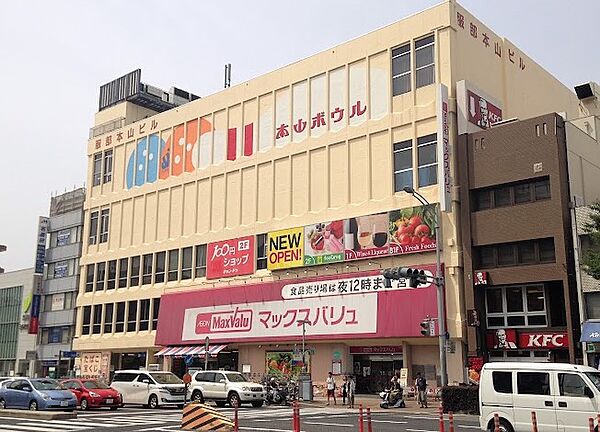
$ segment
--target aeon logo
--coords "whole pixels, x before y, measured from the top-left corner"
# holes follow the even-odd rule
[[[252,317],[253,311],[249,309],[243,310],[237,308],[234,310],[221,312],[207,313],[199,313],[196,318],[195,332],[200,335],[213,333],[236,332],[249,332],[252,328]]]

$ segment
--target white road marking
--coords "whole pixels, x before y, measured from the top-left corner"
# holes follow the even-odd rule
[[[342,427],[354,427],[354,425],[353,424],[333,423],[315,422],[305,421],[301,423],[303,423],[307,425],[316,425],[323,426]]]

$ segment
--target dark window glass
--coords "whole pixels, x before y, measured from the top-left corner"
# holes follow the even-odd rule
[[[539,258],[540,262],[555,262],[555,256],[554,241],[552,237],[547,239],[542,239],[538,241],[539,253]]]
[[[119,288],[123,288],[127,287],[128,271],[129,258],[122,258],[120,259],[119,260],[119,281],[118,286]]]
[[[182,266],[181,279],[183,280],[192,279],[192,268],[193,256],[192,258],[193,248],[191,247],[187,247],[182,249]]]
[[[568,397],[587,397],[585,393],[586,385],[582,378],[578,374],[560,373],[558,375],[559,383],[560,395]]]
[[[487,318],[488,326],[491,327],[502,327],[507,326],[505,322],[504,317],[489,317]]]
[[[140,256],[133,256],[135,257],[131,257],[131,266],[130,283],[130,287],[138,286],[140,281]]]
[[[115,287],[116,276],[117,268],[117,260],[112,260],[108,262],[108,266],[107,289],[114,289]]]
[[[437,134],[432,134],[417,138],[418,174],[419,179],[418,182],[418,186],[422,187],[438,183],[437,182]]]
[[[104,333],[107,334],[112,333],[113,327],[113,313],[114,305],[113,303],[109,303],[104,305]]]
[[[113,156],[113,150],[108,150],[104,152],[104,162],[103,171],[104,169],[103,178],[103,183],[111,182],[112,178],[112,174]]]
[[[478,248],[479,260],[479,264],[481,268],[486,268],[495,267],[494,247],[489,246],[483,246]]]
[[[128,315],[127,324],[127,332],[134,332],[136,331],[137,323],[137,300],[133,300],[128,302],[128,308],[127,317]]]
[[[94,280],[95,268],[95,264],[88,264],[86,267],[86,279],[85,292],[92,292],[94,288]]]
[[[91,245],[92,244],[96,244],[97,240],[99,215],[98,211],[95,211],[90,213],[90,220],[89,239],[88,243]]]
[[[507,206],[511,205],[511,198],[510,187],[503,187],[494,190],[494,203],[495,207]]]
[[[260,234],[256,236],[257,250],[256,254],[257,258],[256,266],[257,270],[263,269],[267,269],[267,234]]]
[[[518,326],[525,326],[525,316],[521,315],[522,316],[510,316],[506,317],[507,319],[507,325],[511,327]]]
[[[168,281],[178,281],[179,259],[179,249],[169,250],[168,273]]]
[[[522,290],[520,286],[518,287],[506,287],[506,294],[507,312],[511,313],[512,312],[523,312],[524,308],[522,294]]]
[[[113,379],[114,382],[131,382],[139,375],[136,373],[116,373]]]
[[[155,261],[156,259],[155,268],[155,283],[163,283],[165,279],[165,263],[166,253],[164,252],[157,252],[155,255]]]
[[[409,73],[392,78],[393,92],[393,96],[398,95],[406,93],[411,91],[411,76],[410,71]]]
[[[545,180],[537,181],[535,184],[535,199],[538,200],[548,199],[551,197],[550,190],[550,186],[549,179],[543,179]]]
[[[511,244],[502,244],[497,246],[498,266],[507,266],[516,264],[515,255],[515,247]]]
[[[519,262],[520,264],[524,264],[535,263],[537,260],[535,250],[535,246],[534,242],[526,241],[527,242],[522,242],[517,245]]]
[[[109,209],[104,209],[101,211],[100,218],[100,243],[104,243],[108,241],[109,227]]]
[[[508,394],[512,393],[512,372],[492,371],[492,377],[494,389],[497,393],[508,393]]]
[[[410,44],[407,44],[392,50],[392,75],[393,95],[400,95],[411,91],[411,57]]]
[[[480,190],[475,192],[475,206],[476,210],[483,210],[492,208],[491,194],[490,190]]]
[[[545,326],[547,325],[546,316],[544,315],[529,315],[528,318],[528,325],[531,326]]]
[[[545,395],[550,395],[549,374],[544,372],[517,372],[517,382],[518,394]]]
[[[544,288],[541,286],[530,286],[526,288],[527,307],[527,311],[532,312],[545,311],[545,303]]]
[[[435,75],[434,71],[435,67],[434,60],[434,36],[430,36],[425,38],[415,41],[415,55],[416,77],[416,86],[417,88],[431,84],[433,84],[435,80]]]
[[[487,311],[489,313],[502,313],[503,311],[502,289],[498,288],[486,289]]]
[[[83,310],[82,335],[86,335],[90,334],[91,312],[91,306],[85,306],[84,305]]]
[[[93,310],[93,324],[92,333],[95,334],[100,334],[101,332],[102,309],[102,305],[94,305]]]
[[[195,278],[201,278],[206,276],[206,252],[207,248],[206,243],[202,245],[197,245],[195,253],[196,253],[195,258]]]
[[[140,302],[140,316],[139,331],[145,331],[149,329],[150,311],[150,299],[141,299]]]
[[[105,262],[101,262],[96,264],[96,291],[100,291],[104,290],[105,272]]]
[[[99,152],[93,155],[93,180],[92,182],[93,186],[97,186],[101,184],[102,174],[102,154],[103,153]]]
[[[147,255],[143,255],[143,260],[142,265],[143,269],[142,274],[142,284],[144,285],[151,284],[152,282],[152,268],[153,254],[145,254]]]
[[[514,189],[515,203],[518,204],[525,203],[531,201],[531,185],[528,183],[523,184],[515,185]]]
[[[394,144],[394,174],[395,192],[401,192],[405,186],[413,186],[413,172],[412,149],[412,139]]]
[[[125,313],[125,302],[119,302],[117,303],[116,304],[116,313],[115,328],[115,332],[119,333],[124,331]]]
[[[158,320],[160,305],[160,298],[154,298],[153,300],[153,304],[152,309],[153,307],[152,316],[152,330],[156,330],[157,328]]]

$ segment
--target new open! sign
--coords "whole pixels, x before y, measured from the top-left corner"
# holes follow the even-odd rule
[[[303,266],[304,254],[304,228],[300,227],[272,232],[268,232],[268,270],[282,269]]]

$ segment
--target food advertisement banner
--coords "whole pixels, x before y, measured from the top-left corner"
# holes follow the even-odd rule
[[[299,322],[308,321],[307,339],[315,340],[354,337],[378,338],[420,336],[418,323],[426,316],[437,317],[436,286],[430,285],[410,289],[406,280],[393,281],[392,287],[386,288],[379,270],[363,272],[246,284],[219,289],[202,290],[202,296],[195,291],[162,295],[156,341],[158,345],[180,345],[194,343],[203,343],[207,335],[213,343],[283,341],[301,337],[302,326]],[[435,265],[416,266],[431,275],[435,272]]]
[[[299,375],[302,371],[302,358],[301,354],[295,354],[291,351],[285,351],[281,352],[265,352],[266,362],[266,369],[267,375],[273,376],[277,378],[287,378]],[[310,355],[306,354],[305,356],[308,365]]]
[[[207,278],[211,279],[241,275],[246,275],[254,273],[255,253],[255,236],[247,236],[245,237],[222,241],[208,244],[207,251]]]
[[[344,221],[339,220],[330,222],[314,224],[304,227],[304,237],[305,241],[304,252],[304,265],[307,266],[322,264],[327,264],[344,260]]]
[[[273,270],[284,269],[303,266],[304,262],[304,228],[300,227],[271,232],[268,233],[267,257],[268,257],[267,266],[269,270]]]

